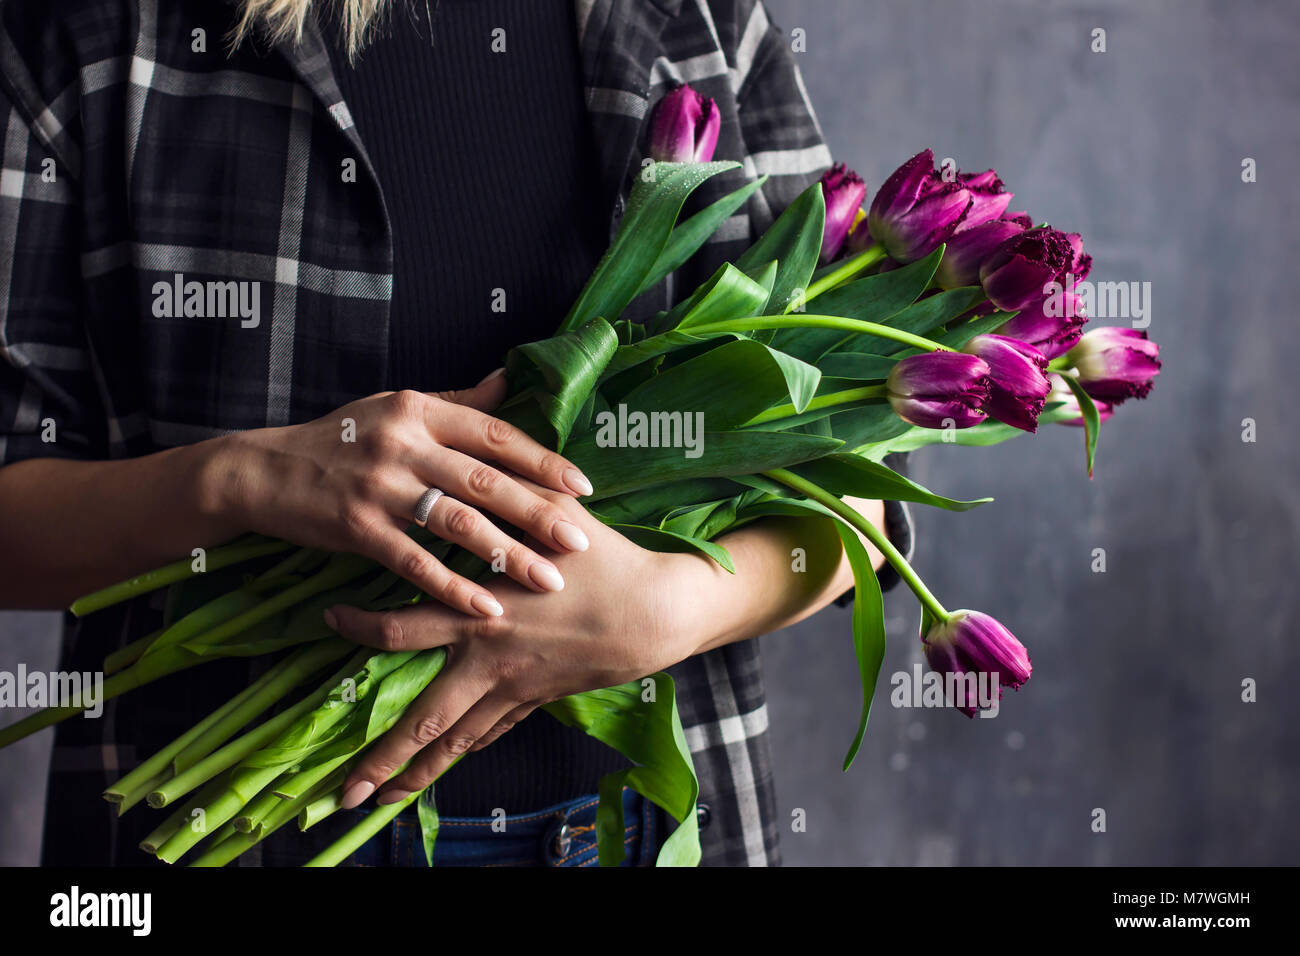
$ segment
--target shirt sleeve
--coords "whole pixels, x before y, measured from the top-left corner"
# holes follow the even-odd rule
[[[831,164],[831,155],[807,93],[792,47],[792,37],[770,22],[762,2],[740,2],[737,22],[736,71],[741,78],[737,98],[743,141],[755,174],[769,177],[750,211],[757,229],[762,230]],[[902,502],[885,501],[885,530],[891,541],[909,560],[913,552],[914,532],[910,511]],[[900,578],[888,563],[877,573],[883,591],[898,585]],[[906,455],[891,455],[886,462],[897,471],[905,468]],[[852,601],[852,590],[835,600],[841,607]]]
[[[0,175],[0,465],[35,457],[91,458],[105,456],[105,427],[81,305],[79,188],[63,165],[47,146],[46,128],[34,124],[30,109],[17,106],[7,83],[0,86],[0,115],[4,116],[3,165]]]

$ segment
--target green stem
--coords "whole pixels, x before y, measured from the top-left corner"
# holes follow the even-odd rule
[[[344,656],[350,648],[347,644],[336,638],[332,641],[324,641],[301,648],[274,666],[253,684],[254,691],[214,721],[199,739],[194,740],[175,754],[172,763],[173,771],[180,773],[192,767],[214,751],[239,730],[284,697],[305,680],[324,667]]]
[[[947,621],[951,615],[932,593],[885,534],[850,506],[812,482],[784,469],[775,469],[762,474],[767,477],[801,493],[811,500],[818,502],[861,533],[882,553],[921,602],[938,620]]]
[[[166,628],[161,628],[142,637],[111,653],[105,658],[103,669],[106,677],[119,672],[134,664],[154,641],[165,632]]]
[[[815,397],[805,406],[804,413],[821,409],[874,398],[883,398],[886,394],[885,385],[874,385],[839,391]],[[801,414],[793,404],[788,403],[772,407],[758,414],[739,427],[743,428],[767,423]]]
[[[215,798],[229,786],[229,774],[225,774],[211,781],[195,796],[179,807],[158,827],[143,839],[138,846],[145,852],[156,855],[159,849],[189,821],[193,810],[202,807]]]
[[[757,330],[795,328],[820,328],[874,336],[887,339],[927,351],[957,351],[950,347],[935,341],[881,324],[842,317],[799,313],[778,316],[756,316],[695,325],[681,330],[693,336],[726,333],[748,333]]]
[[[223,867],[256,844],[292,820],[313,801],[325,794],[327,788],[336,788],[342,781],[342,776],[328,778],[319,787],[293,800],[276,800],[276,805],[269,812],[247,831],[238,830],[238,819],[233,828],[240,832],[222,833],[223,838],[189,865],[193,867]]]
[[[162,782],[166,781],[176,769],[185,769],[171,766],[174,758],[196,741],[205,736],[210,729],[228,715],[241,707],[286,667],[292,658],[288,658],[270,669],[258,679],[169,744],[158,751],[112,785],[104,793],[104,798],[113,803],[125,803],[128,795],[134,793],[140,786],[166,771],[167,775]],[[212,744],[212,750],[223,741],[224,737]],[[144,791],[145,796],[156,787]]]
[[[147,798],[150,805],[156,808],[168,805],[222,771],[234,765],[272,741],[295,720],[323,702],[338,682],[332,681],[319,688],[316,692],[216,751],[208,754],[149,794]],[[268,690],[264,688],[257,699],[249,699],[241,708],[249,721],[286,693],[286,689],[275,688]],[[356,662],[355,657],[338,674],[340,680]],[[345,644],[339,650],[340,657],[349,647]],[[298,680],[307,675],[299,673]]]
[[[198,575],[193,569],[193,558],[188,557],[159,568],[115,584],[77,599],[70,607],[72,614],[79,617],[171,584]],[[288,542],[259,538],[253,541],[237,542],[209,551],[205,557],[205,574],[219,569],[259,557],[284,551],[294,546]]]
[[[844,260],[841,265],[810,285],[803,298],[804,303],[812,300],[823,293],[841,284],[845,281],[879,262],[885,258],[885,250],[876,244],[865,250]],[[786,312],[792,311],[794,306],[800,303],[796,300],[787,307]]]
[[[170,771],[164,770],[151,777],[142,781],[131,788],[118,791],[110,798],[107,790],[104,797],[117,806],[118,817],[123,815],[126,811],[140,802],[156,787],[166,782],[171,776]]]
[[[379,832],[424,793],[422,790],[412,793],[400,801],[378,807],[364,817],[350,830],[304,865],[308,867],[332,867],[337,866]]]

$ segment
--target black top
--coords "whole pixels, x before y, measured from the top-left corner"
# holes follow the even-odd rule
[[[335,74],[383,190],[394,239],[394,280],[390,319],[389,387],[437,390],[470,386],[500,364],[509,347],[552,335],[607,245],[606,219],[595,198],[598,178],[584,105],[572,3],[548,0],[430,0],[432,38],[424,2],[395,8],[385,31],[350,68],[343,53],[333,49]],[[487,748],[467,757],[436,784],[438,809],[446,816],[487,816],[498,806],[510,813],[530,811],[596,791],[599,777],[628,764],[617,752],[539,711]]]

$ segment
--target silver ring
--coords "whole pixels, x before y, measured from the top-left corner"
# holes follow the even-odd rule
[[[417,524],[425,526],[432,509],[437,500],[444,495],[440,489],[430,487],[419,499],[414,510],[414,519]]]

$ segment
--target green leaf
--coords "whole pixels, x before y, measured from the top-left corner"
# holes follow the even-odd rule
[[[698,551],[713,560],[730,573],[735,573],[734,563],[726,549],[720,545],[704,539],[648,526],[619,524],[612,526],[634,543],[648,550],[672,553],[687,553],[693,551]]]
[[[665,248],[684,202],[695,189],[710,177],[740,166],[735,162],[657,164],[642,171],[634,185],[617,234],[559,328],[560,332],[575,330],[596,317],[619,318],[653,270]]]
[[[592,391],[617,349],[618,336],[605,319],[595,318],[580,329],[514,348],[507,354],[506,369],[512,386],[524,389],[498,410],[499,415],[524,426],[508,413],[522,404],[535,404],[553,433],[551,447],[562,450]]]
[[[724,336],[699,337],[675,330],[671,330],[619,347],[610,361],[604,373],[604,379],[610,379],[644,362],[655,359],[677,350],[705,344],[724,338]],[[738,334],[727,334],[731,338],[743,338]]]
[[[814,183],[802,192],[782,213],[765,232],[736,262],[736,267],[755,278],[773,259],[779,263],[775,281],[765,307],[758,314],[771,314],[783,312],[794,294],[808,288],[819,257],[824,230],[825,205],[820,183]]]
[[[794,433],[747,430],[743,432],[704,432],[697,457],[687,457],[688,449],[670,447],[622,449],[615,453],[597,443],[598,430],[573,443],[566,451],[566,456],[589,478],[596,490],[590,500],[594,501],[657,484],[691,478],[723,477],[748,474],[792,465],[828,454],[842,445],[838,440]]]
[[[977,287],[965,287],[939,293],[920,300],[890,317],[886,324],[892,328],[918,335],[925,335],[933,330],[954,320],[984,299],[983,290]],[[892,355],[909,348],[901,343],[865,334],[853,334],[836,350],[873,352],[883,355]]]
[[[850,453],[830,455],[795,467],[792,471],[835,495],[870,499],[904,501],[925,504],[955,512],[963,512],[994,500],[989,497],[965,502],[938,495],[878,462]]]
[[[768,177],[764,175],[721,198],[677,225],[672,231],[667,243],[638,291],[638,296],[654,287],[669,274],[682,266],[713,234],[719,226],[749,199],[751,195],[765,183]]]
[[[875,402],[834,414],[828,419],[833,437],[843,440],[847,449],[856,449],[864,444],[885,441],[906,432],[913,427],[898,416],[888,403]]]
[[[654,484],[626,493],[610,497],[587,506],[599,519],[607,523],[655,524],[671,513],[682,509],[682,502],[703,502],[720,500],[734,495],[743,490],[735,480],[726,478],[694,478],[680,481]]]
[[[1018,313],[996,312],[989,315],[977,317],[950,330],[934,339],[940,343],[955,349],[961,349],[972,339],[976,336],[990,332],[1004,324]]]
[[[771,263],[752,278],[729,263],[725,263],[677,309],[670,312],[667,320],[679,331],[690,332],[692,327],[760,314],[771,290],[775,272]]]
[[[835,351],[823,356],[816,363],[826,377],[831,378],[860,380],[858,381],[885,379],[899,359],[892,356],[884,356],[872,353]]]
[[[680,823],[660,848],[657,866],[696,866],[701,858],[696,811],[699,787],[677,708],[673,680],[667,673],[658,673],[640,681],[574,695],[543,705],[543,709],[566,725],[576,727],[617,750],[637,766],[602,777],[599,788],[600,798],[597,813],[597,839],[600,866],[618,866],[624,857],[624,818],[621,789],[627,785],[658,806]]]
[[[1100,421],[1099,413],[1093,400],[1078,381],[1070,375],[1062,375],[1061,377],[1068,385],[1078,402],[1082,417],[1085,435],[1085,445],[1088,477],[1092,479],[1096,447],[1099,435]]]
[[[789,402],[801,410],[814,395],[821,373],[817,368],[779,353],[752,339],[741,338],[725,342],[707,352],[659,374],[627,393],[622,400],[628,411],[659,412],[688,415],[702,413],[709,431],[721,431],[740,425],[774,404]]]
[[[856,449],[857,454],[878,461],[888,454],[908,452],[933,445],[951,445],[967,447],[980,447],[996,445],[1007,440],[1030,434],[1003,423],[990,420],[970,428],[951,431],[910,426],[898,436]],[[1073,420],[1079,417],[1073,410],[1067,410],[1059,403],[1055,403],[1039,415],[1038,421],[1040,425]]]
[[[820,295],[813,300],[816,314],[832,315],[890,325],[890,318],[913,303],[927,288],[939,264],[941,252],[937,250],[930,256],[889,272],[854,280]],[[852,336],[840,330],[812,329],[782,329],[772,340],[773,347],[799,358],[815,362],[838,344]]]
[[[427,865],[432,868],[436,841],[440,824],[434,796],[434,786],[430,785],[417,801],[417,810]]]

